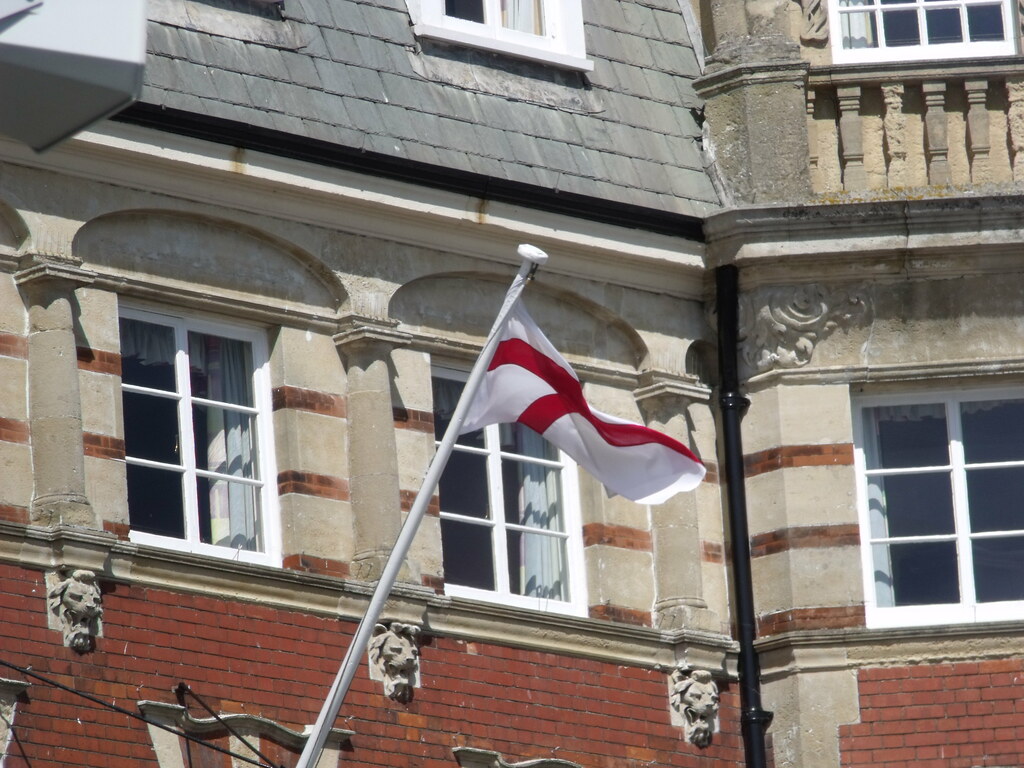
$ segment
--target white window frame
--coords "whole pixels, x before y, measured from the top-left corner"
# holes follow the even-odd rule
[[[854,461],[857,478],[858,511],[861,535],[861,554],[867,627],[876,628],[946,625],[1016,620],[1024,619],[1024,600],[978,603],[974,597],[974,577],[967,489],[966,465],[958,410],[961,403],[992,400],[1024,400],[1022,389],[960,389],[935,393],[864,396],[856,397],[853,402]],[[950,464],[942,467],[929,467],[928,470],[946,470],[951,472],[955,530],[952,535],[893,537],[899,541],[930,540],[954,540],[957,545],[958,579],[961,595],[961,603],[914,606],[880,606],[876,592],[872,546],[887,541],[871,537],[868,477],[885,470],[867,470],[864,416],[865,410],[879,406],[933,405],[940,404],[945,407],[949,444]],[[1015,464],[1024,461],[997,464]]]
[[[175,366],[176,394],[122,383],[122,391],[139,393],[176,400],[182,465],[178,468],[152,461],[126,457],[126,463],[181,472],[186,478],[183,490],[185,538],[178,538],[129,529],[129,541],[177,551],[277,567],[281,565],[281,539],[279,509],[276,485],[277,474],[272,435],[272,413],[268,346],[265,332],[252,327],[122,305],[118,317],[169,326],[174,330],[176,347]],[[189,330],[250,343],[253,367],[252,389],[254,406],[250,409],[238,408],[254,415],[259,480],[242,482],[257,486],[264,551],[256,552],[204,543],[200,540],[199,511],[195,478],[199,476],[217,477],[216,473],[198,470],[195,465],[194,437],[192,430],[192,407],[194,402],[203,403],[202,398],[192,398],[188,364],[187,337]]]
[[[973,5],[992,5],[991,0],[906,0],[907,5],[881,5],[880,0],[873,0],[872,4],[859,6],[840,6],[839,0],[829,0],[830,25],[830,43],[834,64],[900,62],[1011,56],[1016,54],[1016,29],[1013,10],[1008,0],[1001,0],[1005,39],[1001,41],[946,43],[925,43],[915,46],[886,46],[882,11],[905,10],[916,9],[918,16],[918,26],[922,38],[928,36],[924,10],[936,10],[944,8],[959,8],[961,13],[961,28],[967,36],[966,7]],[[879,44],[877,48],[843,48],[841,15],[868,11],[875,14]]]
[[[485,22],[480,23],[444,15],[445,0],[407,0],[413,22],[413,31],[416,36],[482,49],[578,71],[592,71],[594,65],[586,57],[582,10],[583,0],[543,0],[543,35],[535,35],[503,27],[500,22],[499,0],[483,0]]]
[[[486,457],[488,489],[493,519],[483,520],[479,518],[444,512],[442,503],[441,519],[449,519],[490,528],[496,587],[494,591],[445,582],[445,593],[451,596],[536,610],[585,617],[588,612],[578,477],[578,466],[568,455],[559,450],[557,460],[547,460],[531,457],[531,461],[560,469],[562,511],[565,530],[561,533],[543,532],[566,540],[566,567],[570,600],[564,601],[512,594],[509,585],[506,531],[512,530],[530,532],[530,527],[506,523],[503,506],[503,483],[501,458],[518,456],[500,450],[499,424],[484,427],[485,448],[460,446],[460,450]],[[432,378],[443,378],[465,382],[467,376],[465,372],[449,368],[433,367]]]

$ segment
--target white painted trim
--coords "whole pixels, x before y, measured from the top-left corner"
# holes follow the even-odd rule
[[[954,387],[939,391],[902,394],[853,396],[853,416],[854,464],[857,481],[857,504],[861,535],[861,556],[866,626],[870,628],[889,628],[1019,620],[1024,618],[1024,600],[980,603],[974,601],[973,568],[966,485],[966,475],[959,418],[952,418],[957,407],[964,402],[1005,399],[1024,400],[1023,390],[1000,387],[982,388]],[[961,602],[956,604],[887,607],[879,605],[874,580],[874,565],[871,540],[865,449],[864,411],[872,406],[940,404],[945,406],[950,446],[950,469],[953,480],[953,500],[956,529],[952,537],[958,544],[957,549]],[[911,541],[917,537],[899,537]]]
[[[494,424],[484,427],[485,448],[472,450],[472,453],[487,456],[488,489],[494,514],[490,520],[469,519],[441,512],[443,518],[472,522],[491,528],[496,590],[492,591],[446,583],[444,592],[451,596],[536,610],[579,616],[587,616],[586,577],[583,559],[582,520],[579,498],[578,478],[579,468],[569,456],[558,450],[558,460],[542,462],[560,469],[563,522],[566,529],[557,536],[566,542],[566,567],[570,597],[568,601],[535,598],[512,593],[509,588],[506,546],[507,530],[503,510],[497,507],[503,498],[499,425]],[[457,380],[465,380],[465,372],[446,368],[433,367],[432,376]]]
[[[255,423],[259,493],[259,513],[263,551],[253,553],[199,542],[198,504],[194,483],[185,483],[183,498],[185,509],[185,538],[181,539],[131,530],[128,539],[136,543],[250,563],[279,567],[281,563],[281,534],[277,487],[277,473],[272,434],[272,412],[269,370],[269,348],[265,332],[253,327],[166,311],[122,305],[119,309],[119,317],[157,323],[174,328],[177,349],[175,372],[178,392],[174,397],[178,402],[179,429],[182,424],[191,424],[191,398],[186,355],[188,330],[245,341],[250,344],[253,367],[253,414]],[[197,474],[191,442],[184,446],[185,433],[182,429],[182,473],[193,477]]]
[[[919,31],[923,39],[927,34],[924,10],[940,8],[959,8],[963,19],[962,28],[966,36],[967,30],[965,7],[980,4],[971,0],[957,0],[949,2],[916,0],[904,0],[906,5],[881,5],[878,0],[874,0],[874,5],[840,7],[838,0],[829,0],[830,30],[830,41],[833,63],[842,64],[947,60],[1012,56],[1016,54],[1016,29],[1009,0],[1002,0],[1004,40],[996,41],[929,44],[892,47],[886,45],[881,11],[917,10]],[[845,49],[842,45],[842,29],[841,16],[850,13],[874,13],[877,20],[878,48]]]
[[[464,45],[580,71],[593,71],[594,65],[586,57],[581,0],[546,0],[542,3],[545,34],[535,35],[501,27],[497,0],[484,0],[485,22],[479,23],[447,16],[444,12],[444,0],[407,0],[414,24],[413,31],[416,36]]]

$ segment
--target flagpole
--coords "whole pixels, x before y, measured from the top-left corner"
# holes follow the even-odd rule
[[[523,260],[517,275],[510,286],[480,355],[472,368],[447,429],[428,468],[423,482],[381,573],[366,612],[360,622],[324,704],[297,763],[295,768],[314,768],[368,646],[375,626],[380,618],[386,602],[459,435],[462,423],[496,349],[499,336],[508,316],[518,301],[528,281],[549,256],[534,246],[523,244],[518,247],[518,254]]]

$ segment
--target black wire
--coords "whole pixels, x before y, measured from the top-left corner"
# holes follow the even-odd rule
[[[182,731],[149,719],[139,714],[100,699],[33,672],[30,668],[23,668],[0,658],[0,665],[10,668],[22,674],[69,693],[76,695],[101,706],[156,727],[216,751],[260,768],[284,768],[269,762],[265,763],[254,760],[221,747]]]
[[[178,685],[175,690],[176,694],[183,698],[183,694],[187,693],[220,724],[231,734],[235,736],[239,741],[260,758],[269,764],[273,765],[273,763],[267,756],[262,753],[226,722],[215,712],[196,694],[192,690],[189,685],[182,681]]]

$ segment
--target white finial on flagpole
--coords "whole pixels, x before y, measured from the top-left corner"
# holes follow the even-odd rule
[[[539,265],[544,264],[548,259],[548,255],[542,250],[530,244],[519,244],[517,252],[520,257],[533,263]]]

